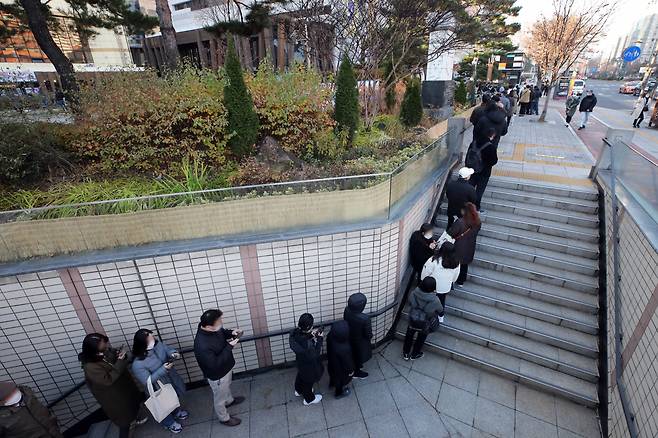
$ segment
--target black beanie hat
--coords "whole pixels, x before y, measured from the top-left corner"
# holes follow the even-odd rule
[[[313,325],[314,320],[313,316],[309,313],[305,313],[300,316],[299,320],[298,325],[299,328],[304,331],[308,331]]]

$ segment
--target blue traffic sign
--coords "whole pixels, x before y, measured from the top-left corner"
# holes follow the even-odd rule
[[[622,56],[624,61],[627,62],[631,62],[639,58],[641,51],[640,47],[636,46],[630,46],[623,51]]]

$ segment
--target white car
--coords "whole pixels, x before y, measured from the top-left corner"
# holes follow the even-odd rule
[[[580,94],[584,93],[585,89],[585,82],[584,80],[576,79],[575,81],[574,79],[573,92],[575,94]]]

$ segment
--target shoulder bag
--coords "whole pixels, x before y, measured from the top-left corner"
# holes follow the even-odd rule
[[[147,380],[146,387],[149,397],[144,403],[156,421],[160,422],[165,419],[168,415],[180,406],[180,403],[174,387],[170,384],[164,384],[158,379],[159,390],[155,391],[154,390],[150,375]]]

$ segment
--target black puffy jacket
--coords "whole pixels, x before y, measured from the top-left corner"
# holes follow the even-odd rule
[[[479,118],[474,127],[474,139],[477,144],[483,144],[489,141],[487,133],[492,127],[495,131],[496,135],[492,142],[497,149],[497,147],[501,136],[504,136],[507,132],[507,123],[505,111],[494,104],[487,107],[487,111]]]
[[[321,360],[321,355],[323,340],[321,336],[314,338],[310,333],[304,332],[300,328],[296,328],[290,333],[289,344],[296,356],[296,362],[298,371],[298,375],[301,380],[308,383],[315,383],[321,379],[324,369]]]
[[[344,311],[344,320],[348,322],[350,333],[350,340],[355,366],[358,369],[372,357],[372,351],[371,340],[373,336],[371,319],[368,315],[363,313],[367,300],[364,294],[360,293],[355,293],[350,296],[348,300],[348,304]]]
[[[459,178],[448,183],[446,187],[446,197],[448,201],[448,207],[447,212],[448,216],[452,216],[456,215],[461,217],[461,210],[467,202],[476,203],[477,199],[475,188],[466,180],[461,178]],[[482,151],[483,159],[484,162],[484,151]],[[429,257],[428,256],[423,263],[425,263]],[[433,255],[433,251],[430,255]],[[422,270],[422,264],[421,266],[421,272]]]
[[[330,383],[339,387],[345,386],[351,379],[350,374],[354,372],[354,364],[349,336],[349,324],[345,321],[339,321],[334,323],[327,337],[327,347],[328,371],[330,378]]]
[[[434,251],[429,246],[433,239],[426,239],[421,231],[418,230],[413,232],[410,238],[409,252],[410,258],[410,264],[417,272],[421,272],[424,264],[433,254]]]

